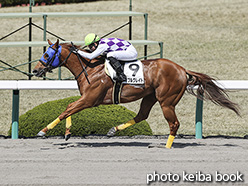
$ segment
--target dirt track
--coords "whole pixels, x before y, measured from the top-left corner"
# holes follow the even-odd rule
[[[0,176],[1,184],[57,184],[59,185],[64,184],[68,185],[72,184],[89,185],[95,184],[100,185],[119,185],[123,184],[146,185],[148,177],[150,180],[154,174],[162,175],[161,179],[165,180],[167,174],[167,182],[153,182],[153,184],[192,184],[189,178],[190,174],[194,174],[195,183],[200,185],[204,184],[209,185],[222,183],[216,181],[216,170],[220,174],[225,174],[232,175],[231,179],[237,178],[241,178],[244,182],[229,182],[229,184],[241,184],[243,185],[248,183],[248,158],[247,153],[248,146],[247,139],[235,139],[211,138],[199,140],[193,139],[175,139],[174,146],[170,150],[156,147],[152,148],[147,147],[153,145],[165,144],[166,140],[161,138],[145,139],[123,139],[115,138],[89,139],[84,139],[74,138],[66,142],[62,139],[51,138],[45,139],[21,139],[17,140],[5,139],[0,139],[0,163],[1,167],[0,172]],[[204,174],[205,177],[210,176],[212,181],[206,182],[197,181],[200,174]],[[170,172],[174,177],[173,179],[181,178],[178,182],[172,182],[168,181]],[[236,176],[238,171],[240,177]]]

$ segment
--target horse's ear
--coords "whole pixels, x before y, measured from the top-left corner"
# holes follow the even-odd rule
[[[53,44],[48,38],[47,40],[49,45],[52,45]]]
[[[55,44],[56,49],[59,45],[59,40],[58,38],[56,43]]]

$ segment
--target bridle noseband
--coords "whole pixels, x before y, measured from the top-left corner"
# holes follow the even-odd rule
[[[67,57],[66,57],[64,61],[61,61],[61,54],[62,46],[59,45],[59,46],[54,49],[54,47],[53,49],[54,44],[50,46],[49,47],[45,53],[43,55],[39,61],[40,62],[45,66],[45,68],[41,70],[45,71],[52,72],[52,70],[58,67],[60,67],[66,63],[72,52],[71,50],[70,52]],[[52,55],[52,54],[54,51],[54,54]],[[51,55],[53,56],[52,57],[50,57]],[[46,57],[47,59],[44,58]],[[45,56],[46,55],[48,56]]]
[[[74,54],[78,56],[77,57],[83,69],[80,73],[80,74],[75,77],[76,81],[78,79],[80,75],[84,72],[87,80],[89,84],[90,84],[89,80],[87,76],[88,76],[86,69],[88,65],[87,64],[85,68],[81,60],[82,58],[77,52],[77,50],[75,50],[75,47],[72,42],[72,46],[69,50],[70,52],[64,61],[61,61],[61,53],[62,47],[63,46],[59,45],[55,49],[53,48],[54,44],[49,46],[49,47],[45,53],[43,55],[39,61],[40,62],[45,66],[45,68],[41,70],[41,73],[48,71],[48,72],[52,72],[52,70],[58,67],[60,67],[66,63],[71,54],[72,53],[76,53]],[[52,57],[49,56],[53,55],[52,56]],[[44,58],[46,57],[47,59]],[[45,56],[46,55],[48,56]]]

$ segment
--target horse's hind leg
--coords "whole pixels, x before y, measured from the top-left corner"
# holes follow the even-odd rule
[[[150,111],[153,106],[157,101],[155,94],[151,94],[145,97],[144,97],[141,103],[140,109],[136,117],[129,121],[125,123],[115,127],[112,127],[107,134],[107,136],[114,136],[117,131],[123,130],[128,127],[135,124],[136,123],[138,123],[148,118]]]
[[[178,129],[180,125],[175,112],[175,107],[180,100],[185,91],[186,85],[182,86],[179,86],[179,83],[176,88],[171,88],[172,91],[166,92],[164,93],[162,90],[164,89],[157,89],[156,94],[156,96],[159,102],[163,112],[164,116],[168,123],[170,128],[170,134],[166,144],[166,148],[171,148],[173,142]]]
[[[162,110],[165,118],[168,122],[170,130],[170,134],[166,144],[166,148],[171,148],[173,142],[178,129],[180,125],[180,124],[176,116],[175,111],[175,107],[173,106],[163,106],[161,105]]]

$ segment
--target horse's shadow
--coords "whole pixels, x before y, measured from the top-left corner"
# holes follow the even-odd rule
[[[95,148],[106,147],[120,147],[118,146],[127,147],[145,147],[149,145],[151,143],[137,142],[76,142],[72,143],[68,142],[63,142],[65,143],[57,143],[52,145],[59,146],[60,149],[67,148],[90,148],[97,147]]]
[[[220,144],[218,145],[214,144],[210,145],[201,143],[194,143],[196,142],[190,143],[182,143],[174,142],[172,148],[176,148],[181,149],[179,148],[195,147],[204,147],[208,146],[219,147],[238,147],[238,145],[226,144]],[[166,143],[165,145],[165,143],[162,143],[158,144],[151,144],[147,147],[150,148],[165,148]]]
[[[154,144],[146,142],[71,142],[73,143],[67,142],[63,142],[65,143],[58,143],[52,144],[60,149],[71,148],[94,148],[113,147],[139,147],[156,148],[162,148],[166,149],[165,146],[167,144],[163,143],[160,143]],[[202,146],[206,146],[206,144],[196,143],[180,143],[177,142],[173,143],[173,148],[180,148],[193,147]]]
[[[181,149],[179,148],[193,147],[202,146],[206,146],[205,144],[195,143],[182,143],[174,142],[172,148],[177,148]],[[147,147],[150,148],[165,148],[166,144],[164,143],[160,143],[158,144],[151,144]]]

